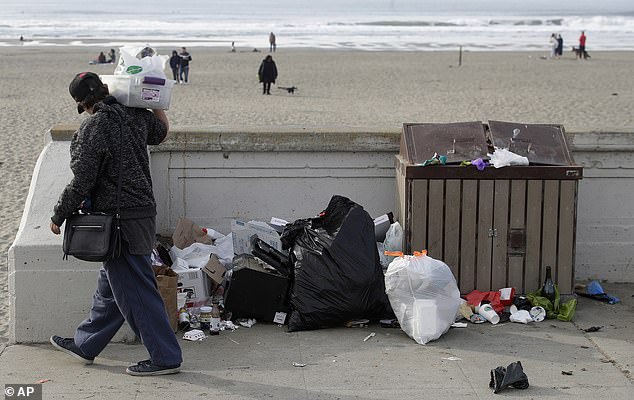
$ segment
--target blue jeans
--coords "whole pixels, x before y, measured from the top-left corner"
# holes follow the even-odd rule
[[[92,305],[89,315],[77,328],[74,337],[75,343],[86,356],[95,357],[101,352],[114,336],[125,321],[142,341],[148,352],[153,363],[160,366],[173,366],[180,365],[182,361],[181,349],[168,321],[163,301],[159,292],[149,256],[129,254],[126,244],[120,257],[103,263],[97,282],[97,288],[93,296]]]
[[[186,66],[181,66],[180,69],[180,80],[186,82],[188,82],[188,79],[189,67],[188,65]],[[184,80],[183,78],[184,75]]]

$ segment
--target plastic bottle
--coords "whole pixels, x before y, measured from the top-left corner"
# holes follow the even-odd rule
[[[219,335],[220,331],[220,313],[219,302],[215,300],[212,302],[212,306],[210,322],[210,335]]]
[[[552,279],[551,272],[551,267],[547,265],[546,270],[546,275],[545,280],[542,287],[542,295],[553,303],[554,303],[555,299],[555,288],[554,283]]]

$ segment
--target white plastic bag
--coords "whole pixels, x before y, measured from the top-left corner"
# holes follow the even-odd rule
[[[148,46],[122,46],[120,50],[119,60],[114,72],[115,75],[148,76],[165,79],[166,77],[164,70],[166,63],[169,58],[167,55],[158,55],[154,49]]]
[[[496,148],[493,154],[488,154],[491,163],[495,168],[499,168],[507,166],[516,165],[529,165],[529,161],[527,157],[521,156],[505,148],[494,147]]]
[[[385,251],[394,252],[402,252],[403,232],[402,228],[399,222],[393,222],[387,230],[385,239],[383,243]],[[394,260],[395,256],[387,256],[387,260],[388,264]]]
[[[459,290],[452,272],[445,263],[425,255],[413,256],[406,255],[397,258],[390,264],[385,275],[386,292],[391,305],[403,331],[418,343],[423,344],[437,339],[448,330],[454,321],[461,301]]]

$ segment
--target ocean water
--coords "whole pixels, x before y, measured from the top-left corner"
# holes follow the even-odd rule
[[[268,48],[268,32],[276,32],[278,47],[307,47],[337,49],[422,51],[429,50],[454,50],[461,46],[467,50],[547,50],[550,33],[561,33],[566,47],[576,45],[581,31],[586,30],[588,50],[634,50],[634,2],[630,0],[577,1],[511,0],[448,0],[440,1],[418,0],[268,0],[191,0],[184,2],[161,0],[135,2],[119,0],[96,2],[73,0],[3,0],[0,10],[0,45],[9,46],[99,45],[112,46],[124,43],[148,43],[154,46],[223,46],[228,48],[233,40],[238,49]],[[17,39],[21,36],[28,40],[21,44]]]

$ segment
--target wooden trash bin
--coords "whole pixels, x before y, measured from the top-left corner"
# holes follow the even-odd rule
[[[425,248],[430,256],[444,261],[452,270],[463,295],[475,289],[483,291],[496,290],[505,287],[515,287],[517,293],[527,293],[540,288],[547,266],[551,266],[561,294],[572,293],[574,284],[575,238],[578,182],[582,177],[582,167],[575,165],[567,145],[563,127],[559,125],[529,124],[490,121],[440,124],[404,124],[400,152],[396,157],[397,191],[397,213],[404,232],[403,250],[407,253]],[[529,159],[530,166],[488,167],[481,172],[474,166],[459,166],[460,162],[480,158],[487,160],[494,146],[506,148]],[[435,154],[447,156],[447,164],[422,166],[423,162]]]

